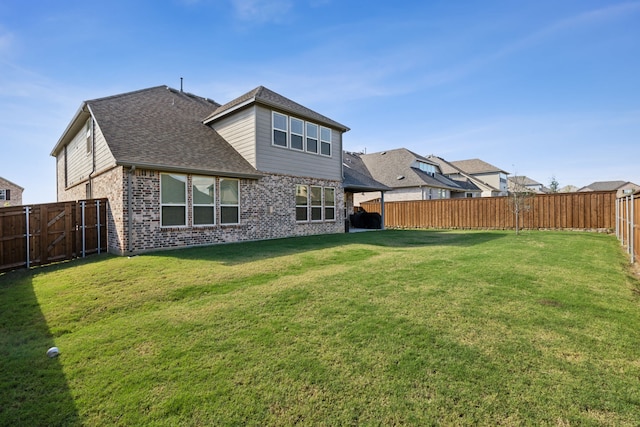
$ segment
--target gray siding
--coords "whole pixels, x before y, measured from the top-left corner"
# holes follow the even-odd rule
[[[223,119],[216,123],[212,126],[225,140],[231,144],[236,151],[240,154],[255,168],[257,168],[256,163],[256,107],[253,106]]]
[[[88,179],[89,175],[92,171],[93,152],[87,152],[86,145],[86,130],[84,126],[82,126],[79,132],[74,137],[68,145],[66,150],[67,160],[66,158],[67,176],[67,186],[69,187]]]
[[[109,149],[103,134],[99,127],[97,123],[95,123],[94,128],[95,159],[96,165],[95,169],[98,172],[114,167],[116,163],[115,159]]]
[[[342,143],[341,132],[332,129],[332,157],[297,151],[272,145],[271,110],[257,105],[256,110],[256,162],[255,166],[259,171],[297,176],[320,178],[342,181]]]

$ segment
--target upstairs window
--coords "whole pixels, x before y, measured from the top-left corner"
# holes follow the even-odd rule
[[[434,165],[419,161],[418,163],[419,169],[433,176],[436,172],[436,168]]]
[[[186,226],[187,186],[187,181],[186,176],[174,174],[161,174],[160,188],[161,194],[161,225],[166,227],[173,226]]]
[[[8,190],[0,189],[0,200],[10,200],[10,190]]]
[[[273,111],[272,117],[273,123],[273,144],[279,146],[284,147],[288,147],[287,140],[288,130],[287,121],[288,123],[287,116]]]
[[[239,205],[239,179],[221,178],[220,181],[220,195],[221,217],[221,224],[238,224],[240,221],[239,214],[240,210]]]
[[[307,145],[307,151],[313,153],[318,153],[318,125],[311,123],[306,123],[306,131],[307,135],[306,139]]]
[[[321,139],[320,137],[321,143],[321,154],[327,156],[331,156],[331,130],[327,128],[323,127],[321,127],[321,133],[320,131]]]
[[[193,216],[193,225],[215,225],[215,177],[195,176],[192,179]]]
[[[304,121],[296,118],[290,117],[291,141],[291,148],[298,150],[304,150]]]
[[[86,151],[88,154],[91,153],[92,149],[92,118],[88,119],[85,126],[86,136]]]

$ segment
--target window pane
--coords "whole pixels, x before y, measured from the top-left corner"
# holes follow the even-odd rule
[[[276,145],[286,147],[287,145],[287,133],[282,131],[276,130],[274,128],[274,132],[273,139],[274,137],[273,144]]]
[[[296,205],[305,205],[305,207],[308,203],[308,187],[303,185],[297,185],[296,188]]]
[[[180,204],[186,204],[186,176],[169,174],[161,174],[161,204],[167,204],[171,203]]]
[[[315,139],[313,139],[307,138],[307,151],[310,152],[317,153],[318,151],[318,141]]]
[[[311,205],[314,206],[321,206],[322,204],[322,187],[312,186],[311,189]]]
[[[277,113],[273,112],[273,127],[280,130],[287,131],[287,116]]]
[[[303,137],[300,135],[291,134],[291,148],[301,150],[303,150]]]
[[[214,207],[198,206],[194,206],[193,217],[193,221],[195,225],[212,225],[215,223],[214,218]]]
[[[335,220],[335,208],[331,207],[325,207],[325,220]]]
[[[291,118],[291,132],[296,134],[303,135],[303,127],[304,122],[302,120],[294,118]]]
[[[235,224],[239,223],[238,215],[239,211],[238,207],[223,206],[221,209],[221,224]]]
[[[185,206],[162,206],[162,226],[181,226],[185,225]]]
[[[322,208],[320,207],[312,207],[311,212],[312,210],[312,215],[311,220],[314,221],[318,221],[322,220]]]
[[[331,155],[331,146],[329,143],[325,142],[321,142],[321,154],[329,156]]]
[[[239,202],[239,181],[234,179],[224,179],[224,178],[220,180],[220,192],[221,204],[226,205],[237,205]]]
[[[192,178],[193,184],[193,203],[197,205],[208,204],[214,204],[215,190],[215,179],[212,177],[199,177],[195,176]]]
[[[310,138],[317,139],[318,137],[318,126],[312,123],[307,123],[306,129],[307,131],[307,137]]]
[[[333,188],[325,188],[324,191],[325,206],[335,206],[335,189]]]
[[[308,210],[307,207],[296,207],[296,220],[299,221],[307,221]]]
[[[321,140],[324,141],[331,142],[331,130],[327,128],[323,127],[321,127]]]

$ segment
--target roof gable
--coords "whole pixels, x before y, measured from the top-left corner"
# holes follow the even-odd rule
[[[204,119],[204,123],[211,123],[236,111],[247,107],[254,104],[259,104],[276,109],[331,127],[335,128],[343,132],[349,131],[348,127],[295,102],[263,86],[260,86],[219,107]]]
[[[107,144],[118,165],[146,167],[168,170],[236,176],[257,177],[261,175],[214,130],[203,124],[201,120],[220,106],[211,100],[175,90],[165,86],[159,86],[133,92],[87,101],[83,104],[90,112],[103,134]],[[75,120],[82,120],[81,114],[77,114]]]

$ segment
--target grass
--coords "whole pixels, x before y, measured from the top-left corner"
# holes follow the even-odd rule
[[[640,283],[630,274],[616,237],[598,234],[555,232],[526,232],[517,237],[511,232],[384,231],[380,232],[298,238],[171,251],[129,258],[104,256],[38,269],[0,275],[0,425],[550,425],[636,425],[640,424]],[[44,352],[53,345],[60,347],[60,357],[49,360]]]

